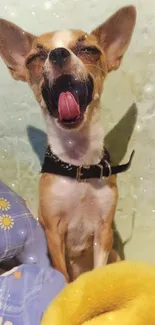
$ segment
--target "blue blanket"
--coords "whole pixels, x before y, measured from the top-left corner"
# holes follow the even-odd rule
[[[51,268],[47,269],[44,269],[39,266],[35,265],[22,265],[4,274],[4,276],[0,276],[0,325],[39,325],[43,314],[45,310],[49,304],[65,285],[64,277],[59,273]]]
[[[14,257],[18,260],[21,265],[12,269],[11,271],[5,273],[0,276],[0,325],[39,325],[43,314],[48,305],[52,300],[66,284],[64,277],[57,271],[52,268],[48,256],[46,241],[43,230],[34,218],[24,202],[19,196],[3,183],[0,180],[0,262],[7,260]]]

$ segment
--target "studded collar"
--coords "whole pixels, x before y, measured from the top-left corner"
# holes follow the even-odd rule
[[[57,157],[51,150],[49,146],[48,147],[46,151],[44,161],[42,167],[41,173],[47,173],[52,174],[59,175],[72,178],[75,179],[80,182],[83,182],[89,179],[100,179],[104,177],[106,178],[110,176],[111,175],[116,175],[116,174],[124,172],[129,169],[131,164],[134,153],[134,151],[131,153],[129,161],[125,164],[113,166],[111,166],[109,152],[105,149],[104,148],[104,153],[102,158],[100,162],[98,164],[94,165],[85,165],[77,166],[64,162]]]

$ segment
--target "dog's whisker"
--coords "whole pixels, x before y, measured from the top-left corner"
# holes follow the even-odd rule
[[[96,68],[103,72],[105,75],[105,70],[99,66],[94,64],[88,63],[86,63],[86,67],[89,66],[95,67]]]

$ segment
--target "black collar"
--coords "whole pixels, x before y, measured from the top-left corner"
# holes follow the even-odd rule
[[[51,151],[50,147],[48,147],[45,155],[44,162],[42,168],[41,173],[46,173],[59,175],[76,179],[79,181],[85,181],[88,179],[95,178],[99,179],[104,177],[108,177],[111,175],[115,175],[124,171],[128,170],[131,164],[134,153],[134,150],[132,153],[128,162],[128,163],[122,165],[112,166],[111,167],[110,161],[110,157],[108,152],[105,148],[103,157],[99,163],[100,164],[92,165],[87,165],[77,166],[66,163],[62,161]]]

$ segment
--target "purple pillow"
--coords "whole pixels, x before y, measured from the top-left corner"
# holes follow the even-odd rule
[[[50,262],[48,256],[46,241],[43,231],[36,219],[32,215],[30,211],[27,207],[24,200],[0,180],[0,262],[15,257],[19,260],[20,263],[33,264],[38,264],[44,267],[50,266]]]

